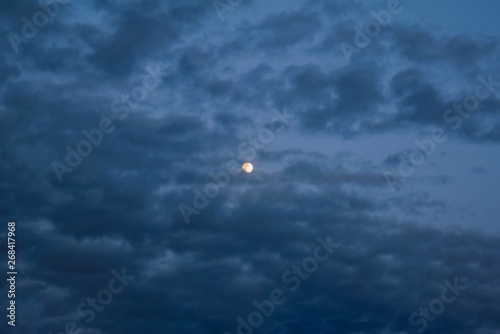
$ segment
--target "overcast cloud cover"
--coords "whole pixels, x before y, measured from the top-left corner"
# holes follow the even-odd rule
[[[202,334],[301,333],[500,333],[500,229],[498,225],[500,189],[500,26],[498,1],[432,0],[371,1],[297,0],[178,0],[65,0],[47,7],[32,0],[1,1],[0,6],[1,55],[0,70],[0,225],[2,261],[7,262],[7,221],[15,221],[17,258],[16,327],[7,324],[7,280],[1,280],[1,333],[56,334],[198,333]],[[273,290],[279,303],[260,311],[253,301],[270,300]],[[239,171],[243,162],[251,161],[255,169],[250,175]],[[43,8],[51,13],[49,23],[44,22]],[[92,307],[87,298],[99,299]]]

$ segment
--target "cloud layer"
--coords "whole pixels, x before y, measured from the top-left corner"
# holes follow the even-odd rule
[[[500,291],[498,259],[500,252],[498,231],[476,227],[475,222],[494,218],[496,207],[486,197],[479,201],[490,208],[455,206],[457,182],[485,182],[484,190],[499,180],[494,158],[488,167],[473,153],[475,145],[495,151],[500,139],[499,98],[498,33],[438,29],[418,24],[418,5],[402,1],[403,11],[348,62],[339,46],[343,42],[355,45],[356,29],[375,19],[369,12],[387,9],[387,2],[276,1],[219,1],[223,9],[223,22],[212,2],[194,1],[110,1],[59,2],[47,24],[38,26],[33,37],[24,36],[43,7],[29,0],[0,4],[2,38],[0,73],[0,193],[0,221],[17,221],[18,295],[18,331],[28,334],[70,332],[75,325],[84,334],[139,333],[237,333],[238,317],[245,318],[256,309],[252,302],[269,299],[272,289],[284,290],[286,298],[254,333],[415,333],[424,326],[427,333],[497,333]],[[386,170],[397,176],[398,166],[419,146],[401,148],[399,142],[430,137],[433,129],[442,129],[447,137],[413,176],[398,182],[395,192],[388,185]],[[283,273],[313,254],[318,239],[330,237],[343,243],[294,292],[282,278]],[[441,296],[444,282],[457,279],[468,287],[433,320],[427,319],[414,327],[408,322],[411,315]],[[98,295],[123,268],[135,278],[91,319],[77,310],[80,304]],[[473,145],[456,154],[472,163],[463,175],[443,146]],[[214,196],[206,196],[206,185],[216,181],[209,175],[225,171],[230,177]],[[96,128],[103,136],[87,156],[77,152],[80,146]],[[252,150],[255,170],[250,174],[228,172],[228,162],[239,168]],[[198,211],[187,225],[178,207],[182,202]],[[76,166],[67,165],[68,147],[82,157]],[[199,190],[209,202],[200,209],[192,202]],[[452,226],[457,215],[471,221],[466,227]],[[478,93],[483,96],[473,110],[465,108]],[[53,161],[67,167],[58,177]],[[276,116],[276,112],[290,115],[289,124]],[[102,131],[102,120],[112,128],[108,133]],[[147,89],[147,80],[156,80],[155,88]],[[2,241],[2,257],[8,255]],[[272,140],[263,133],[272,130]],[[1,327],[13,332],[3,321]],[[272,128],[284,124],[280,132]]]

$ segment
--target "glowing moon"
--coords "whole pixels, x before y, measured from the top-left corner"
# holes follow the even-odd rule
[[[251,173],[253,170],[253,166],[252,164],[247,162],[243,164],[242,169],[247,173]]]

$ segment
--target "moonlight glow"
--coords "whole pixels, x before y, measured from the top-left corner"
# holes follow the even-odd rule
[[[252,164],[248,162],[243,164],[242,169],[247,173],[251,173],[253,169],[253,165]]]

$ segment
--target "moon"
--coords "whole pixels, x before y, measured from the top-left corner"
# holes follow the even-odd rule
[[[243,164],[242,169],[247,173],[251,173],[253,170],[253,165],[250,163],[248,162]]]

